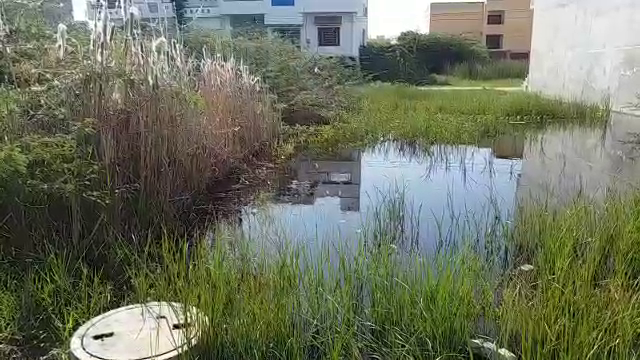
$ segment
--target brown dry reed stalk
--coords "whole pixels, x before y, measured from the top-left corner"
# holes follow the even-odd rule
[[[160,35],[150,39],[144,36],[133,9],[124,20],[124,33],[120,34],[105,12],[94,21],[87,66],[81,76],[79,96],[81,106],[74,111],[77,119],[93,119],[96,123],[99,141],[98,156],[106,167],[109,187],[119,194],[135,188],[143,203],[170,210],[182,199],[188,199],[194,194],[204,192],[211,179],[225,176],[235,162],[242,162],[275,144],[279,131],[278,127],[280,116],[271,96],[259,78],[252,76],[243,64],[233,59],[225,60],[220,56],[206,55],[199,62],[186,56],[179,40],[172,39],[165,28]]]

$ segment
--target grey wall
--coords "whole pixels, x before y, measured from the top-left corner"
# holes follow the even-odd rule
[[[608,100],[614,110],[629,111],[637,111],[636,104],[640,102],[636,96],[640,91],[640,0],[534,0],[534,20],[529,85],[531,90],[569,99],[597,103]]]

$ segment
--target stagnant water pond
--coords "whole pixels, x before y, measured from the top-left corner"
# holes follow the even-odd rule
[[[330,156],[326,155],[312,157],[301,154],[293,163],[288,174],[281,179],[279,190],[268,201],[246,207],[241,214],[244,235],[265,243],[279,244],[285,241],[293,244],[320,245],[330,243],[334,247],[355,244],[380,216],[382,205],[395,204],[396,216],[401,213],[403,230],[410,234],[412,245],[424,252],[430,252],[443,243],[463,238],[479,241],[489,234],[497,234],[509,224],[519,206],[529,201],[563,204],[581,194],[596,199],[604,197],[608,192],[632,188],[640,175],[640,151],[635,130],[640,131],[636,119],[616,114],[607,128],[560,127],[503,137],[475,145],[444,145],[422,148],[405,143],[388,141],[367,149],[354,149]]]

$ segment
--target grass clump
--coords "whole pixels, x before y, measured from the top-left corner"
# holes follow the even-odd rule
[[[9,263],[0,276],[0,290],[12,299],[20,299],[23,311],[19,317],[7,319],[5,341],[23,352],[64,353],[73,330],[89,318],[119,305],[152,301],[174,301],[197,307],[208,319],[198,346],[191,354],[192,358],[222,359],[231,358],[279,358],[292,359],[357,358],[368,357],[391,358],[407,357],[433,359],[448,354],[467,354],[466,339],[477,332],[477,324],[487,309],[488,292],[478,277],[484,270],[477,257],[469,252],[456,257],[444,253],[430,259],[400,251],[394,244],[402,235],[396,231],[370,234],[377,242],[355,249],[341,249],[334,255],[329,247],[313,253],[305,247],[291,247],[284,240],[278,252],[256,247],[232,229],[220,226],[213,244],[202,240],[191,247],[187,241],[177,242],[169,236],[155,242],[158,246],[141,248],[124,241],[111,248],[111,257],[117,258],[124,271],[117,276],[107,277],[105,272],[91,271],[89,266],[71,261],[64,255],[54,251],[28,266],[11,269]],[[381,210],[380,215],[393,213]],[[374,227],[373,232],[386,230]],[[22,271],[23,277],[13,277]]]
[[[640,315],[640,252],[637,246],[640,217],[638,194],[630,197],[610,197],[604,205],[595,206],[581,199],[565,210],[528,204],[519,211],[513,231],[502,232],[500,241],[512,251],[511,266],[502,274],[501,252],[490,259],[460,238],[459,247],[425,255],[402,249],[403,233],[393,230],[403,218],[392,200],[373,213],[390,218],[376,218],[363,233],[359,248],[325,248],[312,252],[306,246],[289,246],[285,240],[274,248],[256,247],[256,243],[245,240],[233,227],[218,226],[213,242],[175,242],[170,235],[155,243],[160,246],[141,248],[124,241],[110,249],[124,271],[111,278],[57,252],[39,258],[28,266],[3,261],[0,276],[0,325],[3,331],[0,339],[22,351],[62,353],[74,328],[89,318],[115,306],[151,301],[173,301],[195,306],[209,318],[198,346],[191,354],[193,358],[364,358],[402,358],[438,359],[444,356],[468,357],[467,339],[481,337],[491,339],[525,359],[564,358],[568,359],[597,358],[633,359],[637,355]],[[522,264],[533,264],[532,272],[518,269]]]
[[[337,59],[301,51],[299,47],[286,40],[258,31],[241,31],[232,38],[223,37],[195,31],[187,35],[184,45],[198,58],[204,55],[202,49],[210,49],[226,58],[230,57],[242,59],[243,65],[247,66],[251,73],[261,78],[275,95],[278,103],[282,107],[284,121],[293,124],[305,124],[328,123],[341,112],[351,108],[353,99],[345,85],[359,81],[359,75],[354,66],[349,66]]]
[[[358,358],[365,356],[388,358],[407,356],[434,359],[443,354],[465,354],[465,340],[473,331],[474,321],[483,310],[474,297],[474,287],[469,275],[469,269],[447,261],[414,261],[406,267],[388,243],[368,252],[363,249],[354,254],[344,251],[330,260],[328,255],[309,256],[304,249],[289,248],[273,258],[249,253],[224,251],[224,237],[217,249],[201,248],[195,251],[196,260],[187,273],[184,264],[184,251],[171,251],[161,258],[170,265],[158,276],[138,266],[131,276],[138,285],[136,295],[140,298],[171,298],[195,305],[209,317],[210,326],[204,335],[201,352],[211,358],[268,358],[275,356],[283,358]],[[238,238],[231,238],[237,246]]]
[[[462,62],[474,62],[483,63],[489,60],[488,50],[481,43],[465,37],[439,34],[423,34],[413,31],[408,31],[401,34],[395,43],[389,42],[372,41],[366,46],[361,49],[360,62],[364,74],[368,76],[371,80],[394,83],[405,83],[417,85],[426,85],[435,83],[436,79],[433,75],[443,73],[449,67]]]
[[[454,90],[450,91],[442,90],[427,91],[412,87],[383,85],[361,88],[360,111],[344,115],[343,120],[328,127],[317,129],[306,139],[301,140],[317,150],[338,149],[342,147],[356,144],[367,145],[375,145],[382,139],[397,139],[415,141],[427,146],[435,143],[454,144],[476,144],[482,140],[491,139],[508,132],[534,128],[555,123],[600,124],[608,118],[608,111],[599,107],[545,98],[532,93],[479,90],[464,91]]]
[[[484,88],[489,89],[496,88],[522,88],[524,80],[520,79],[506,79],[484,80],[473,80],[455,77],[453,76],[440,75],[436,76],[437,80],[436,86],[446,86],[463,87]]]
[[[279,136],[280,113],[265,85],[243,65],[235,60],[206,55],[198,59],[189,58],[179,42],[162,37],[146,38],[136,18],[126,18],[124,32],[117,29],[105,15],[94,24],[91,34],[79,32],[74,39],[62,24],[58,29],[57,42],[43,45],[38,58],[28,57],[22,59],[29,69],[22,71],[12,62],[10,80],[0,91],[0,102],[5,104],[0,129],[6,130],[0,142],[0,158],[6,161],[0,166],[0,224],[3,249],[15,247],[31,252],[32,239],[58,237],[78,246],[89,238],[94,240],[80,245],[100,249],[90,242],[109,241],[114,230],[117,235],[144,232],[156,226],[184,225],[181,222],[201,197],[209,195],[211,181],[225,177],[237,167],[271,152]],[[42,37],[31,34],[32,29],[11,21],[21,21],[21,17],[4,20],[17,51],[40,43]]]
[[[520,79],[524,80],[528,75],[529,69],[529,64],[527,61],[507,60],[499,60],[483,63],[478,63],[466,62],[455,65],[448,72],[448,74],[460,79],[479,80],[516,79]]]
[[[567,209],[547,209],[536,206],[524,208],[518,218],[520,224],[515,239],[517,262],[531,264],[536,268],[530,273],[518,273],[512,277],[505,291],[501,320],[504,335],[521,354],[523,359],[542,359],[555,358],[578,359],[597,358],[636,359],[640,347],[639,337],[640,333],[640,252],[637,245],[640,240],[640,224],[639,199],[637,195],[625,198],[611,196],[602,206],[581,199]]]

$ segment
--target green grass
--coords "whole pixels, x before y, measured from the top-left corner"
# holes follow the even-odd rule
[[[95,272],[90,264],[68,260],[77,250],[69,249],[66,254],[46,253],[29,264],[6,261],[0,273],[0,293],[4,295],[0,314],[10,314],[1,319],[3,340],[25,355],[36,353],[64,353],[73,330],[92,317],[117,306],[154,300],[180,302],[195,306],[209,318],[193,358],[222,359],[236,358],[335,359],[370,357],[435,359],[444,354],[467,354],[466,339],[475,334],[478,323],[488,309],[490,291],[481,285],[482,264],[472,252],[463,252],[456,256],[443,254],[430,258],[422,258],[415,254],[406,255],[399,250],[403,235],[392,226],[405,217],[402,195],[389,197],[389,202],[376,211],[377,217],[365,232],[368,242],[356,250],[338,249],[336,256],[328,247],[313,255],[305,249],[284,245],[283,250],[276,253],[258,248],[230,228],[218,228],[213,246],[203,240],[190,251],[190,266],[187,260],[187,243],[168,236],[159,241],[157,247],[137,248],[122,240],[108,250],[123,271],[114,276],[107,269]]]
[[[463,87],[494,88],[521,88],[524,80],[519,78],[494,79],[492,80],[475,80],[463,78],[459,78],[454,76],[438,76],[438,85],[435,87],[446,87],[444,86]]]
[[[315,149],[324,150],[363,145],[374,145],[384,138],[413,141],[426,145],[437,144],[473,144],[511,132],[527,130],[553,124],[572,124],[595,125],[603,124],[608,117],[608,111],[599,107],[545,98],[532,93],[479,90],[424,91],[414,87],[381,85],[361,88],[359,110],[343,115],[340,121],[326,127],[312,129],[311,133],[297,129],[289,138]]]
[[[186,242],[177,242],[167,235],[159,247],[137,249],[124,242],[110,251],[125,269],[119,276],[107,278],[106,271],[96,272],[88,264],[70,262],[65,255],[51,254],[24,266],[12,266],[5,262],[0,273],[0,338],[5,344],[21,345],[18,349],[38,353],[63,354],[71,334],[84,321],[116,305],[159,300],[176,301],[195,306],[209,318],[193,357],[206,359],[251,358],[254,359],[468,358],[467,338],[488,336],[523,359],[636,359],[640,344],[640,197],[608,198],[604,204],[596,205],[580,199],[565,210],[529,205],[519,213],[514,231],[502,239],[513,252],[512,264],[503,275],[496,273],[495,263],[461,245],[460,251],[443,252],[429,257],[405,253],[395,247],[398,233],[386,231],[374,233],[366,231],[366,239],[379,239],[355,251],[337,248],[337,256],[327,248],[313,256],[303,248],[285,246],[275,254],[256,247],[228,228],[218,229],[214,247],[203,241],[191,251],[188,267]],[[395,222],[403,215],[390,208],[376,212],[388,216],[374,221]],[[517,270],[521,264],[533,264],[533,272],[525,273]],[[375,232],[386,227],[370,227]]]
[[[518,344],[523,359],[637,359],[640,348],[640,212],[638,194],[624,200],[614,197],[599,206],[582,200],[564,210],[525,208],[520,215],[515,245],[520,263],[529,263],[535,266],[533,274],[520,274],[512,277],[504,293],[504,301],[501,311],[501,324],[505,338]]]
[[[498,61],[491,61],[487,63],[478,64],[474,63],[462,63],[457,65],[448,72],[455,77],[463,79],[478,80],[518,79],[524,80],[527,77],[529,69],[529,63],[526,61],[502,60]]]

